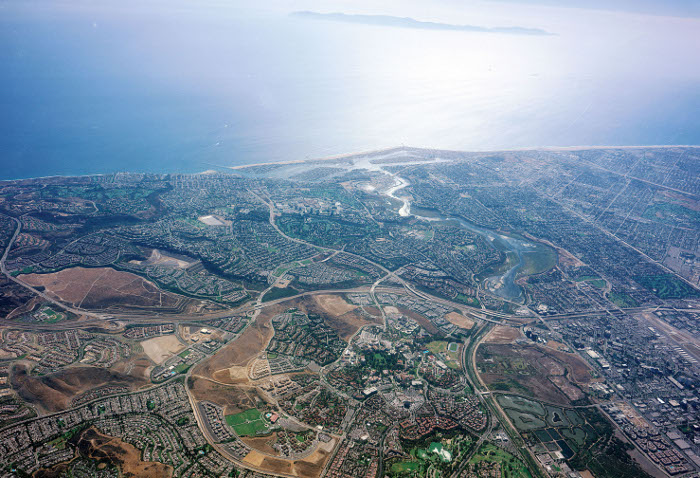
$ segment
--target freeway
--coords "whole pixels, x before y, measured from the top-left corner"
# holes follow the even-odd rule
[[[519,325],[519,323],[508,324],[510,314],[473,307],[434,296],[416,289],[397,274],[383,266],[359,255],[331,248],[318,246],[284,234],[275,223],[275,208],[272,201],[267,201],[251,190],[250,192],[270,209],[270,223],[280,235],[293,242],[299,243],[335,254],[342,252],[365,262],[382,271],[385,275],[381,277],[370,286],[361,286],[349,289],[328,289],[305,292],[292,296],[269,301],[262,303],[261,299],[267,289],[261,293],[254,305],[247,304],[217,312],[192,314],[163,314],[145,310],[141,312],[121,312],[117,311],[101,312],[74,307],[60,301],[12,276],[5,267],[5,261],[9,252],[21,229],[21,224],[18,219],[12,218],[17,226],[13,236],[6,247],[0,260],[0,271],[17,284],[29,290],[46,301],[78,316],[79,320],[61,322],[53,324],[18,324],[17,322],[0,319],[0,324],[18,328],[47,329],[54,330],[95,327],[113,329],[105,331],[117,332],[122,329],[117,322],[121,320],[134,324],[144,324],[161,323],[165,321],[203,321],[256,311],[262,308],[310,295],[336,293],[369,293],[376,307],[381,311],[383,320],[385,319],[383,310],[376,296],[380,283],[390,278],[401,284],[401,288],[382,286],[379,291],[401,294],[407,292],[421,299],[440,303],[477,317],[478,319],[504,325]]]
[[[14,233],[3,253],[2,258],[0,258],[0,271],[10,280],[28,289],[36,295],[53,304],[63,309],[79,316],[82,315],[105,320],[105,315],[71,307],[52,298],[43,292],[29,285],[24,283],[9,273],[6,268],[5,263],[10,250],[21,230],[21,224],[19,220],[13,217],[10,218],[16,223],[16,228]]]
[[[522,449],[522,457],[536,477],[548,476],[543,470],[528,448],[524,444],[519,434],[495,398],[495,395],[490,393],[488,388],[479,375],[476,364],[476,353],[479,346],[486,337],[493,325],[489,323],[483,323],[472,335],[463,348],[462,359],[464,369],[476,394],[489,411],[490,421],[488,431],[481,435],[476,447],[452,477],[456,477],[490,433],[494,424],[492,416],[500,422],[514,445]]]

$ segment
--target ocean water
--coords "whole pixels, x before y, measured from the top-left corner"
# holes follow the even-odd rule
[[[57,1],[22,2],[10,0],[0,4],[0,179],[129,171],[192,172],[258,162],[303,159],[402,145],[468,150],[481,150],[546,146],[700,144],[700,67],[694,55],[700,50],[700,20],[540,7],[509,17],[510,7],[487,12],[444,9],[432,11],[414,7],[404,15],[430,21],[543,28],[554,35],[539,36],[420,30],[301,19],[289,15],[295,5],[280,3],[262,10],[244,5],[220,3],[153,3]],[[374,5],[371,13],[387,13]]]

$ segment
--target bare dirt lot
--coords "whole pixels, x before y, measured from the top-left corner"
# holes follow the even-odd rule
[[[251,323],[237,339],[225,346],[211,357],[195,367],[192,374],[207,377],[225,383],[240,383],[239,377],[234,378],[229,370],[233,367],[245,367],[248,362],[264,350],[273,334],[273,330],[270,321],[273,316],[286,310],[290,305],[277,304],[263,309],[253,323]],[[247,372],[244,376],[247,383]]]
[[[81,308],[98,310],[119,309],[138,309],[145,308],[172,313],[195,310],[201,306],[200,302],[168,292],[161,291],[156,285],[133,274],[108,268],[88,268],[76,267],[53,273],[20,275],[19,279],[35,287],[43,287],[48,295],[56,299]]]
[[[266,402],[261,392],[253,387],[238,385],[225,385],[213,382],[209,380],[198,377],[189,377],[188,386],[197,401],[206,400],[224,407],[224,414],[232,414],[241,412],[251,408],[255,408],[261,402]]]
[[[340,295],[326,294],[320,295],[313,296],[314,302],[331,315],[341,315],[351,311],[357,309],[357,305],[350,304],[344,300]]]
[[[459,327],[469,330],[474,326],[475,321],[472,319],[456,312],[449,312],[445,317],[449,322]]]
[[[565,365],[568,375],[568,377],[571,381],[582,384],[586,384],[594,381],[592,376],[590,367],[580,358],[574,354],[561,352],[548,352],[560,362]]]
[[[268,454],[276,456],[279,455],[279,452],[270,446],[268,442],[272,441],[276,438],[272,436],[265,437],[242,437],[241,440],[254,450],[258,450]]]
[[[72,367],[61,370],[57,373],[41,376],[30,376],[26,367],[21,364],[14,368],[12,376],[12,386],[23,399],[48,412],[63,410],[69,407],[72,400],[89,390],[106,385],[125,386],[133,390],[147,384],[145,380],[106,369],[86,366]]]
[[[169,358],[183,350],[186,347],[173,335],[167,335],[165,336],[157,337],[146,340],[140,343],[146,355],[155,363],[159,365],[166,361]]]
[[[510,344],[522,336],[521,331],[517,328],[497,325],[491,330],[485,339],[483,343],[502,344]]]
[[[572,401],[583,398],[584,394],[577,384],[592,380],[587,365],[578,357],[532,345],[481,344],[477,352],[477,363],[481,377],[492,390],[518,393],[547,401],[564,405],[570,405]]]
[[[90,428],[81,435],[78,447],[89,457],[102,460],[107,460],[119,468],[122,476],[138,478],[172,477],[173,472],[172,467],[156,462],[147,462],[141,461],[141,452],[132,445],[117,438],[102,434],[94,428]]]
[[[253,449],[244,459],[244,462],[257,467],[271,473],[284,473],[294,475],[303,478],[314,478],[319,477],[337,440],[333,439],[329,443],[319,447],[307,457],[301,460],[288,460],[267,456]]]
[[[308,314],[317,314],[323,317],[327,325],[334,329],[341,339],[347,342],[361,327],[368,325],[377,324],[381,323],[380,319],[368,316],[362,313],[362,309],[354,305],[347,303],[341,295],[331,294],[326,295],[314,296],[312,299],[304,298],[298,299],[293,305]]]

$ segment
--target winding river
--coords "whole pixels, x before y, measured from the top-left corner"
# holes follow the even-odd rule
[[[455,222],[465,229],[486,239],[496,247],[495,243],[498,242],[499,248],[514,258],[516,262],[504,274],[489,276],[484,281],[484,287],[495,295],[507,300],[520,303],[524,302],[523,290],[515,283],[518,273],[524,265],[524,253],[537,251],[535,245],[526,240],[496,232],[481,227],[455,216],[448,216],[437,213],[426,216],[412,211],[409,197],[396,194],[401,190],[409,186],[410,181],[382,168],[381,171],[393,177],[395,183],[383,193],[393,199],[400,201],[402,205],[399,210],[399,215],[403,217],[411,216],[421,220],[430,221],[446,221]]]

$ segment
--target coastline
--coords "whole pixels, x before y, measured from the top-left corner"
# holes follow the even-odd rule
[[[248,168],[262,166],[280,166],[338,160],[360,157],[375,154],[386,153],[403,150],[428,151],[451,153],[500,153],[515,152],[538,151],[561,151],[602,150],[608,149],[612,150],[621,149],[661,149],[684,148],[700,148],[700,145],[633,145],[615,146],[603,145],[591,146],[585,145],[563,146],[548,146],[528,147],[504,149],[487,149],[459,150],[439,148],[405,146],[401,146],[389,147],[380,149],[346,153],[335,155],[297,160],[275,161],[233,166],[220,166],[223,168],[233,170],[242,170]]]
[[[234,171],[243,170],[247,168],[262,166],[289,165],[339,160],[398,151],[429,151],[451,153],[498,153],[536,151],[560,151],[601,150],[608,149],[612,150],[657,149],[688,148],[700,148],[700,144],[693,144],[689,145],[626,145],[622,146],[596,145],[550,146],[527,147],[503,149],[479,149],[465,150],[407,146],[403,145],[378,149],[345,153],[335,155],[295,160],[264,162],[232,166],[216,166],[222,169]],[[24,178],[0,179],[0,185],[7,183],[16,183],[24,181],[98,177],[121,173],[148,174],[158,174],[165,175],[174,173],[165,171],[161,172],[127,171],[120,171],[113,173],[99,173],[70,175],[66,174],[59,174]],[[196,175],[211,174],[217,172],[212,169],[191,174]]]

